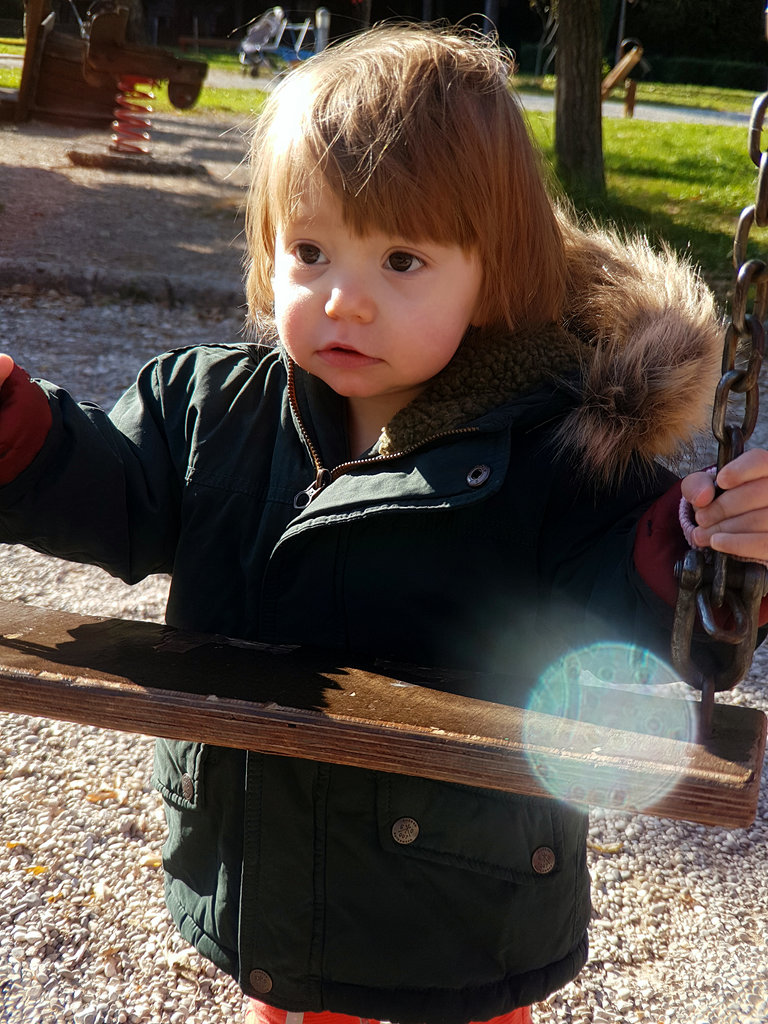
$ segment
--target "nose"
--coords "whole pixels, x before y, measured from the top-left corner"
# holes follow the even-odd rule
[[[365,286],[364,282],[350,275],[345,275],[344,279],[337,279],[333,285],[325,304],[325,313],[330,319],[339,320],[348,320],[353,322],[368,323],[375,317],[376,309],[375,300],[369,288]]]

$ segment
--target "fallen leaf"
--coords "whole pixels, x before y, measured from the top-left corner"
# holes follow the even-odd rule
[[[587,845],[588,848],[593,851],[602,854],[615,854],[620,853],[623,849],[624,844],[621,842],[612,844],[604,845],[588,840]]]
[[[90,802],[97,803],[112,799],[118,799],[118,792],[113,789],[104,789],[91,793],[87,793],[85,799]]]

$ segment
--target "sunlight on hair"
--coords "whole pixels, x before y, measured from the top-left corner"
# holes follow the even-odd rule
[[[620,644],[596,644],[570,653],[548,668],[540,678],[530,700],[523,733],[526,755],[537,777],[554,797],[573,803],[640,811],[653,805],[674,786],[689,763],[685,745],[694,742],[699,710],[689,687],[681,683],[671,667],[643,648]],[[590,746],[591,726],[612,730],[609,746]],[[553,716],[563,721],[557,723],[557,750],[572,755],[565,758],[552,754]],[[643,771],[650,764],[655,770]]]
[[[270,123],[269,144],[274,158],[283,157],[290,153],[291,149],[304,134],[304,122],[308,111],[311,107],[312,81],[307,75],[295,71],[288,74],[275,92],[275,98],[279,98],[280,116],[272,119]]]

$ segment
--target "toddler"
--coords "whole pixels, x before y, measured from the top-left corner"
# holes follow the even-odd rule
[[[331,48],[300,66],[276,88],[255,128],[247,221],[250,340],[174,349],[151,362],[109,415],[0,359],[0,539],[99,566],[131,583],[158,571],[172,574],[166,621],[177,627],[258,641],[323,646],[337,657],[376,658],[483,673],[473,696],[519,704],[547,667],[576,646],[622,640],[668,658],[674,561],[686,547],[676,512],[682,493],[696,509],[695,543],[755,559],[768,557],[768,455],[752,450],[719,472],[720,496],[706,473],[679,480],[662,465],[705,421],[719,372],[720,336],[711,298],[686,266],[637,242],[581,229],[551,202],[510,81],[510,61],[491,41],[445,29],[384,26]],[[242,986],[257,1024],[329,1023],[346,1017],[425,1024],[530,1020],[527,1007],[573,979],[585,962],[590,911],[585,814],[563,803],[360,769],[182,742],[159,741],[153,773],[169,822],[164,857],[168,906],[183,936]]]

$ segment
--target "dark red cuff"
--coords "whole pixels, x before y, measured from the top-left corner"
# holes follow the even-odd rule
[[[679,508],[682,497],[680,481],[658,499],[644,514],[638,523],[633,554],[635,566],[640,576],[653,592],[673,608],[677,603],[678,585],[674,572],[675,563],[684,558],[689,549],[679,521]],[[760,605],[758,620],[760,626],[768,624],[768,595]]]
[[[47,397],[41,387],[32,381],[28,374],[17,365],[0,388],[0,485],[8,484],[27,468],[42,448],[52,424],[52,416]]]
[[[675,563],[684,558],[689,549],[679,522],[679,505],[682,498],[680,481],[658,499],[643,515],[638,523],[634,547],[634,562],[641,579],[667,604],[674,606],[677,600],[678,584],[674,572]]]

